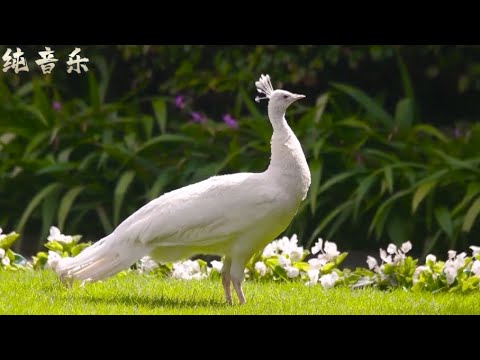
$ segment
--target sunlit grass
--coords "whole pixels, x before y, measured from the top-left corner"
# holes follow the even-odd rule
[[[355,290],[340,288],[325,290],[320,286],[308,287],[300,283],[267,283],[245,282],[244,287],[248,303],[243,306],[230,306],[223,303],[223,292],[220,281],[205,280],[197,281],[183,281],[131,274],[112,278],[100,283],[86,284],[83,288],[76,284],[71,288],[64,287],[50,270],[37,272],[0,272],[0,314],[480,314],[480,293],[467,295],[449,294],[413,293],[400,290],[384,292],[373,289]]]

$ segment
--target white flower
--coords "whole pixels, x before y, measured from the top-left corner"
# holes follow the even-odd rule
[[[278,259],[279,264],[282,268],[287,269],[285,268],[291,265],[291,263],[290,259],[286,258],[284,255],[280,255],[278,258]]]
[[[218,273],[221,273],[223,267],[223,263],[220,261],[214,260],[209,263],[211,264],[213,269]]]
[[[295,247],[291,250],[290,257],[291,261],[298,261],[302,258],[304,250],[303,251],[303,247]]]
[[[267,268],[264,262],[258,261],[260,262],[256,262],[254,266],[255,271],[257,271],[261,277],[265,276],[267,269]]]
[[[332,273],[324,275],[320,278],[320,282],[322,286],[326,289],[328,289],[332,288],[335,284],[339,277],[337,273],[336,272],[332,272]]]
[[[278,241],[277,245],[277,249],[281,251],[283,253],[281,254],[289,255],[290,253],[291,244],[290,243],[290,239],[287,237],[285,236],[279,240]]]
[[[188,275],[186,271],[185,271],[183,267],[179,266],[176,267],[174,263],[174,269],[171,275],[172,278],[187,280],[188,280]]]
[[[478,246],[470,246],[470,248],[473,252],[473,256],[478,255],[476,254],[480,254],[480,247]],[[1,230],[0,232],[1,234]]]
[[[403,254],[403,253],[399,251],[398,253],[394,255],[394,260],[392,261],[396,264],[403,262],[405,258],[405,254]]]
[[[415,270],[413,275],[413,279],[414,283],[418,281],[419,275],[424,271],[426,271],[430,269],[428,266],[418,266]]]
[[[463,267],[465,262],[465,258],[467,254],[464,252],[460,253],[462,254],[457,255],[454,261],[454,265],[457,270],[462,267]]]
[[[4,258],[5,254],[5,250],[2,248],[0,248],[0,259]]]
[[[337,249],[337,245],[333,242],[326,241],[325,243],[324,250],[326,255],[331,259],[328,260],[331,260],[340,254],[339,250],[338,252]]]
[[[446,275],[447,284],[450,285],[454,282],[457,275],[457,269],[453,266],[446,266],[443,271]]]
[[[431,254],[429,254],[428,256],[427,254],[426,261],[427,263],[432,262],[432,263],[436,263],[436,256]]]
[[[290,243],[292,246],[296,246],[297,242],[298,244],[298,239],[297,234],[293,234],[291,238],[290,239]]]
[[[377,261],[374,257],[370,256],[368,256],[366,261],[368,265],[370,270],[371,270],[378,266],[378,262]]]
[[[324,265],[327,263],[327,260],[323,258],[322,259],[318,258],[313,258],[308,261],[309,266],[310,264],[310,269],[314,270],[318,270]]]
[[[387,252],[385,250],[381,249],[380,250],[380,256],[381,260],[388,264],[392,263],[392,259],[391,255],[388,255],[387,257]]]
[[[155,261],[150,258],[150,256],[145,256],[140,259],[139,268],[139,272],[142,273],[147,273],[159,267],[159,266]]]
[[[412,248],[412,245],[410,241],[406,241],[408,242],[403,243],[401,247],[401,251],[405,254],[409,252]]]
[[[190,271],[193,272],[198,273],[196,272],[201,272],[200,264],[196,261],[188,260],[188,264],[190,267]]]
[[[453,259],[456,255],[456,251],[452,250],[449,250],[448,253],[448,257],[450,260]]]
[[[323,239],[319,238],[318,240],[312,248],[311,251],[312,254],[314,255],[321,251],[323,246]]]
[[[2,258],[1,263],[2,261],[2,264],[6,266],[10,264],[10,260],[8,256],[4,256],[6,257]]]
[[[391,254],[395,254],[397,250],[397,247],[393,244],[389,244],[387,248],[387,253]]]
[[[173,271],[171,277],[184,280],[199,279],[204,278],[208,275],[206,273],[201,271],[200,265],[197,261],[188,260],[181,262],[177,262],[173,264]]]
[[[48,268],[55,269],[58,263],[61,259],[61,256],[57,253],[53,251],[48,251],[48,257],[47,262],[45,266],[45,268]]]
[[[307,271],[307,274],[309,278],[309,281],[305,284],[308,285],[314,285],[318,282],[319,276],[319,270],[317,269],[312,269]]]
[[[262,257],[267,258],[269,258],[275,255],[276,255],[276,250],[277,250],[276,246],[276,242],[274,242],[269,244],[268,244],[263,251],[262,256]]]
[[[73,237],[69,235],[65,235],[61,234],[60,230],[56,227],[55,226],[51,226],[50,230],[50,234],[47,239],[49,241],[61,241],[65,243],[69,243],[73,241]]]
[[[0,229],[0,240],[6,237],[6,235],[1,233],[3,232],[2,228],[0,228]]]
[[[196,280],[200,280],[206,277],[208,275],[198,272],[191,275],[190,279]]]
[[[295,267],[291,266],[287,266],[289,267],[285,268],[287,275],[290,278],[294,278],[298,276],[299,274],[299,269]]]
[[[475,274],[475,275],[480,277],[480,262],[479,260],[475,260],[473,263],[471,271]]]

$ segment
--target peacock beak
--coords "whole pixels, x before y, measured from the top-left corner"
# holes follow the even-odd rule
[[[305,95],[297,94],[293,94],[294,101],[296,101],[302,99],[306,97]]]

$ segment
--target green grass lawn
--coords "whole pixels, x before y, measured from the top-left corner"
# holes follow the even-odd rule
[[[77,283],[71,288],[64,287],[50,270],[36,272],[0,272],[0,314],[480,314],[480,293],[468,295],[448,294],[412,293],[401,290],[382,292],[374,289],[352,290],[345,288],[325,290],[318,286],[312,288],[299,283],[267,283],[245,282],[244,289],[247,299],[247,304],[243,306],[230,306],[223,303],[223,292],[220,282],[210,280],[194,281],[181,281],[170,279],[163,279],[133,274],[111,278],[101,283],[87,284],[82,288]]]

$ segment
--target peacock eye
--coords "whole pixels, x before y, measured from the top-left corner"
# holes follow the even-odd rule
[[[283,95],[283,98],[286,99],[288,98],[288,95]]]

